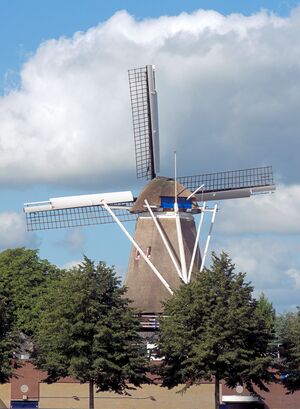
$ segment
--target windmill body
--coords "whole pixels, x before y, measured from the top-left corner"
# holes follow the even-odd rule
[[[125,284],[128,289],[127,296],[134,301],[132,306],[141,313],[154,315],[163,313],[163,307],[162,302],[170,298],[171,294],[154,274],[134,247],[132,247]],[[140,243],[141,247],[152,262],[159,270],[164,278],[172,289],[176,289],[183,281],[170,259],[169,253],[164,246],[159,233],[150,215],[139,216],[136,226],[135,235],[135,240]],[[190,263],[196,236],[196,227],[193,214],[179,213],[182,230],[182,236],[184,249],[187,263]],[[158,221],[164,233],[168,238],[169,244],[175,255],[177,263],[180,266],[178,241],[176,227],[176,222],[174,212],[169,212],[158,216]],[[194,262],[194,271],[199,270],[201,264],[199,247],[197,250],[197,256]]]
[[[183,281],[176,221],[176,215],[174,211],[174,204],[175,180],[159,177],[152,180],[145,188],[137,199],[131,211],[140,213],[137,221],[134,238],[146,255],[158,269],[173,290]],[[131,251],[125,284],[128,289],[128,297],[133,300],[133,307],[143,314],[158,314],[163,312],[162,300],[169,298],[171,294],[159,279],[152,272],[150,267],[141,256],[138,250],[133,246]],[[176,189],[178,193],[178,215],[180,219],[181,233],[186,265],[190,266],[196,238],[196,227],[193,213],[198,211],[196,201],[186,199],[192,193],[177,182]],[[197,243],[196,254],[192,267],[193,271],[199,270],[201,265],[199,248]],[[144,201],[151,204],[151,215]],[[165,246],[164,237],[166,241]]]
[[[132,245],[125,285],[128,287],[128,295],[133,301],[133,306],[144,316],[155,316],[163,312],[162,302],[172,295],[174,290],[183,282],[187,283],[192,279],[194,271],[202,271],[217,210],[216,203],[209,207],[207,203],[221,200],[248,197],[256,194],[273,192],[275,188],[273,181],[272,168],[268,166],[255,168],[179,177],[170,178],[157,176],[159,169],[159,141],[157,93],[155,87],[155,75],[154,66],[148,66],[129,71],[129,78],[136,159],[137,177],[150,180],[136,199],[130,191],[95,194],[50,199],[46,202],[28,203],[24,205],[28,230],[33,230],[83,226],[95,224],[117,223]],[[199,243],[204,216],[211,218],[209,231],[201,259]],[[135,234],[132,238],[123,222],[136,220]],[[194,219],[197,214],[201,216],[197,227]],[[146,320],[144,327],[151,328],[151,322]]]

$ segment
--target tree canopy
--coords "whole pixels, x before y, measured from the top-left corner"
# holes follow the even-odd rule
[[[273,363],[272,342],[274,338],[274,310],[267,304],[265,298],[257,301],[252,297],[253,287],[245,281],[245,273],[235,272],[235,266],[224,252],[219,256],[213,253],[212,258],[212,266],[197,274],[194,281],[188,284],[183,284],[171,299],[166,302],[164,313],[166,317],[162,320],[161,329],[161,336],[159,347],[164,359],[162,367],[163,386],[172,387],[180,383],[192,384],[205,380],[215,379],[215,392],[216,408],[219,404],[219,381],[223,379],[230,388],[240,384],[244,384],[253,393],[255,385],[262,389],[267,390],[266,383],[275,381],[275,373],[269,369]]]
[[[77,379],[81,382],[90,382],[90,394],[94,384],[101,391],[113,391],[119,393],[127,393],[129,387],[128,382],[136,386],[145,381],[146,360],[142,352],[138,330],[139,324],[132,311],[129,307],[129,300],[124,297],[126,289],[120,286],[120,281],[116,276],[114,269],[101,262],[97,265],[85,257],[83,263],[78,267],[64,273],[59,280],[49,283],[48,291],[41,297],[39,306],[40,314],[39,324],[34,338],[37,348],[35,361],[38,367],[48,372],[48,382],[56,381],[60,377],[69,375]],[[90,407],[93,407],[93,399],[90,399]]]
[[[0,384],[8,381],[13,374],[13,370],[16,368],[18,363],[15,356],[19,349],[20,340],[16,331],[15,332],[14,320],[10,306],[8,301],[0,288]]]
[[[279,317],[279,339],[281,355],[285,369],[285,372],[283,376],[283,383],[290,392],[293,392],[300,389],[300,308],[295,312],[289,312]]]
[[[14,324],[16,329],[28,335],[32,335],[36,319],[36,302],[38,298],[45,290],[47,286],[47,281],[59,275],[60,270],[55,266],[51,264],[46,260],[41,260],[38,255],[38,250],[27,249],[23,248],[7,249],[0,253],[0,291],[6,299],[6,305],[10,310],[14,317]]]
[[[7,249],[0,253],[0,384],[8,381],[11,376],[13,376],[14,370],[19,364],[18,357],[21,341],[20,333],[22,332],[27,335],[32,335],[37,316],[36,313],[36,304],[40,294],[44,292],[46,288],[48,280],[59,272],[59,269],[52,265],[47,260],[41,260],[38,255],[38,251],[24,248]]]

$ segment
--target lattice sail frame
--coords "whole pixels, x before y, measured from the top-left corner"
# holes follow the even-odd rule
[[[237,170],[212,173],[190,176],[178,177],[178,181],[184,186],[192,191],[197,189],[199,186],[203,185],[202,192],[207,193],[241,189],[274,186],[272,166],[266,166],[264,167],[260,167]]]
[[[25,213],[26,215],[27,230],[30,231],[44,230],[61,228],[76,227],[111,223],[115,222],[108,212],[100,205],[95,205],[91,206],[77,207],[72,208],[48,210],[42,211]],[[138,218],[136,214],[130,213],[129,208],[134,204],[127,202],[125,203],[117,203],[109,205],[114,208],[114,212],[122,222],[130,221],[134,221]],[[122,208],[122,206],[126,206],[126,208]]]
[[[141,68],[132,69],[128,71],[133,124],[136,161],[136,166],[137,178],[153,179],[159,170],[160,165],[159,160],[159,141],[158,118],[157,95],[155,87],[155,75],[154,66],[149,65]]]

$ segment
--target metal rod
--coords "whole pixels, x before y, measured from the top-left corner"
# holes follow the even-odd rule
[[[212,216],[209,233],[207,239],[205,248],[204,252],[200,269],[200,273],[203,270],[206,257],[208,249],[209,244],[210,242],[212,230],[216,214],[217,210],[217,204],[215,204],[214,209],[212,215]]]
[[[203,222],[204,215],[206,203],[205,201],[203,204],[203,209],[201,213],[199,224],[197,230],[196,239],[195,237],[195,242],[194,246],[191,260],[188,275],[188,282],[190,282],[191,278],[192,270],[196,253],[198,246],[198,241],[199,243],[201,229]]]
[[[205,184],[201,184],[198,188],[191,193],[186,199],[187,200],[188,200],[193,196],[200,190],[205,186]]]
[[[102,200],[102,203],[104,207],[109,213],[113,218],[127,237],[138,251],[144,260],[169,292],[173,296],[173,292],[166,280],[165,280],[156,268],[143,251],[129,233],[117,217],[104,200]]]
[[[187,282],[187,271],[185,254],[183,240],[182,233],[180,216],[178,210],[178,203],[174,203],[175,218],[178,242],[180,259],[181,263],[181,268],[183,280],[186,284]]]
[[[176,151],[174,151],[174,180],[175,184],[174,189],[174,196],[175,194],[174,201],[174,209],[176,225],[177,234],[178,242],[181,267],[182,278],[185,283],[187,283],[187,272],[185,255],[183,242],[181,224],[178,207],[177,190],[177,158]]]
[[[175,193],[174,191],[175,199],[175,203],[177,203],[177,155],[175,150],[174,153],[174,173],[175,187],[174,185]],[[175,207],[174,208],[175,210]]]
[[[174,255],[174,253],[170,247],[165,235],[154,214],[147,200],[145,200],[145,203],[150,214],[158,231],[167,250],[177,272],[180,278],[183,279],[182,272],[181,272],[178,264],[176,259]]]

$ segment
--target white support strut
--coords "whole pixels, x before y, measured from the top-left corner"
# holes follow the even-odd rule
[[[190,282],[191,278],[192,270],[197,250],[200,237],[200,234],[203,222],[204,214],[205,210],[206,202],[203,202],[202,210],[198,227],[194,246],[191,260],[188,275],[188,282]]]
[[[165,280],[153,264],[146,255],[123,225],[117,217],[104,200],[102,200],[102,204],[107,211],[112,217],[130,241],[140,254],[144,260],[162,283],[171,295],[173,295],[173,292],[166,280]]]
[[[204,184],[201,185],[189,195],[186,199],[187,200],[188,200],[196,194],[199,190],[204,189],[202,188],[206,185]]]
[[[145,200],[145,203],[148,210],[159,233],[164,244],[167,250],[177,272],[180,278],[183,279],[182,273],[180,270],[179,266],[175,257],[174,253],[170,247],[165,235],[154,214],[147,200]]]
[[[175,150],[174,153],[174,182],[175,180],[174,187],[175,190],[174,195],[175,193],[174,209],[176,225],[177,235],[178,241],[179,251],[181,266],[182,278],[185,283],[187,283],[187,271],[185,255],[183,241],[182,233],[181,224],[178,207],[177,188],[177,155]]]
[[[207,256],[208,248],[210,242],[212,230],[216,214],[217,210],[217,204],[215,204],[214,209],[212,215],[212,216],[209,233],[207,239],[204,252],[200,269],[200,273],[203,270],[206,257]]]
[[[178,203],[174,202],[174,208],[176,225],[178,242],[181,265],[182,277],[184,282],[187,283],[187,271],[185,254],[184,249],[182,233],[180,217],[178,209]]]

